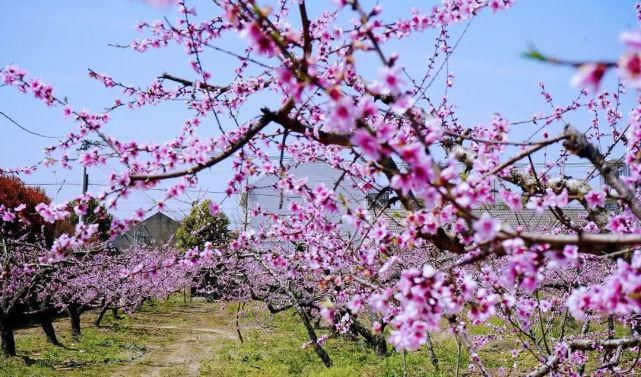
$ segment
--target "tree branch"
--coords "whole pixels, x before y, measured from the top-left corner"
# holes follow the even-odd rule
[[[616,190],[623,201],[627,204],[631,211],[637,218],[641,220],[641,202],[638,201],[634,192],[618,176],[616,168],[606,161],[604,156],[600,153],[597,147],[587,141],[587,137],[572,126],[567,125],[564,134],[568,137],[563,144],[566,149],[579,157],[588,159],[601,174],[608,185]]]
[[[131,182],[139,181],[160,180],[180,177],[186,175],[195,174],[202,170],[206,169],[227,158],[243,147],[246,144],[259,132],[274,120],[273,114],[287,114],[293,106],[293,102],[288,102],[283,108],[276,113],[273,113],[267,109],[262,109],[263,116],[252,126],[235,142],[227,149],[221,153],[212,157],[204,163],[185,169],[163,174],[149,175],[134,175],[130,177]]]

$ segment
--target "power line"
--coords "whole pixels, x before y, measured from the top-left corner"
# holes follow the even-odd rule
[[[79,186],[82,184],[78,183],[65,182],[61,183],[24,183],[28,186]],[[186,189],[183,191],[191,193],[212,194],[228,194],[224,191],[201,190],[191,189]],[[264,197],[281,197],[281,194],[277,193],[272,194],[266,193],[252,192],[249,194],[253,196]],[[145,191],[159,191],[164,192],[168,189],[164,188],[146,188]],[[106,184],[92,183],[88,183],[89,186],[107,187],[111,186]],[[298,198],[300,197],[289,195],[285,195],[285,197],[290,198]],[[263,187],[263,189],[267,189],[269,187]],[[278,191],[275,188],[274,191]]]
[[[66,182],[60,183],[25,183],[26,185],[31,186],[59,186],[57,185],[66,186],[80,186],[80,183]],[[223,194],[227,193],[224,191],[201,190],[193,189],[186,189],[183,191],[193,193],[200,193]],[[144,191],[159,191],[166,192],[168,188],[145,188]],[[107,184],[93,183],[89,182],[88,184],[89,186],[104,187],[111,187]]]
[[[9,116],[3,112],[1,111],[0,110],[0,115],[4,116],[7,119],[12,123],[24,131],[30,134],[41,137],[46,138],[54,139],[58,139],[61,137],[59,136],[50,136],[41,134],[30,130],[24,127],[17,122]]]

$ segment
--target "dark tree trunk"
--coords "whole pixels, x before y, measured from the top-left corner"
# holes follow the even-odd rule
[[[614,337],[615,326],[614,321],[614,316],[610,314],[607,318],[607,339],[613,339]],[[609,350],[605,349],[602,355],[602,360],[604,364],[608,363],[612,356],[612,350]]]
[[[374,334],[368,329],[359,322],[355,320],[352,324],[352,332],[359,334],[363,337],[368,345],[373,348],[378,356],[387,356],[387,344],[384,336],[380,335]]]
[[[329,356],[326,352],[318,342],[318,338],[311,322],[306,311],[301,306],[297,306],[297,310],[302,321],[307,331],[310,340],[313,346],[316,353],[324,364],[328,368],[332,366],[332,362]]]
[[[15,339],[14,340],[13,326],[9,318],[5,314],[0,314],[0,337],[2,344],[2,352],[5,357],[11,357],[16,356]]]
[[[118,309],[119,308],[116,307],[112,308],[112,316],[114,320],[117,320],[121,318],[118,315]]]
[[[49,343],[59,346],[60,344],[56,336],[55,330],[52,323],[50,316],[46,313],[40,313],[39,316],[39,321]]]
[[[69,306],[67,310],[70,317],[71,327],[71,333],[74,338],[76,338],[80,337],[81,333],[80,316],[80,308],[74,305],[75,306]]]
[[[96,327],[100,327],[101,323],[102,320],[104,316],[108,309],[107,305],[106,307],[105,305],[101,310],[97,318],[94,323]]]
[[[236,315],[236,329],[241,345],[244,341],[244,339],[243,339],[240,327],[240,317],[241,311],[244,306],[244,302],[241,302],[239,301],[238,309]]]
[[[426,334],[427,340],[428,349],[430,356],[431,362],[434,367],[437,374],[440,370],[439,369],[438,358],[434,350],[434,346],[432,342],[431,336],[428,331]]]

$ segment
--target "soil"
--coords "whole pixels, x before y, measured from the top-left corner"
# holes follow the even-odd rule
[[[111,377],[149,376],[153,377],[168,376],[198,376],[200,363],[208,358],[213,353],[220,349],[221,344],[219,340],[236,338],[236,333],[225,323],[229,319],[225,318],[216,319],[225,314],[218,311],[197,306],[197,307],[182,308],[179,313],[168,313],[178,315],[183,321],[175,325],[154,325],[150,324],[130,325],[131,328],[142,328],[150,330],[163,332],[173,340],[162,345],[150,345],[144,355],[131,363],[121,367],[117,372],[113,373]],[[154,323],[150,321],[146,323]]]

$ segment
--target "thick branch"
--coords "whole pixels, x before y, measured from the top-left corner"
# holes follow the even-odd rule
[[[574,350],[591,351],[599,349],[606,349],[610,350],[615,349],[619,349],[635,347],[641,345],[641,340],[640,336],[635,338],[626,338],[614,339],[600,340],[586,339],[576,340],[568,343],[569,349]],[[557,367],[561,360],[556,356],[552,356],[540,367],[526,376],[531,377],[542,377],[547,375]]]
[[[546,243],[553,247],[562,247],[566,245],[576,245],[580,247],[580,252],[588,254],[601,255],[620,250],[622,246],[641,245],[641,234],[618,234],[596,233],[568,234],[551,234],[528,232],[515,233],[509,232],[505,232],[497,237],[498,240],[512,239],[518,236],[527,242],[536,243]]]
[[[608,185],[616,190],[620,197],[628,206],[634,215],[641,220],[641,202],[638,201],[634,192],[618,176],[616,168],[606,161],[604,156],[600,153],[597,147],[587,141],[587,136],[568,124],[565,129],[566,140],[563,144],[566,149],[579,157],[588,159],[601,174]]]
[[[273,118],[272,120],[292,132],[304,135],[307,135],[325,145],[337,145],[347,147],[351,146],[349,134],[344,134],[328,133],[323,131],[319,131],[317,136],[313,134],[313,130],[303,124],[299,121],[290,117],[285,113],[270,113]]]
[[[195,174],[220,162],[232,155],[246,144],[259,132],[265,128],[268,124],[274,120],[273,114],[286,114],[291,110],[292,104],[291,102],[283,107],[278,113],[273,113],[267,109],[263,109],[263,116],[252,126],[235,142],[227,149],[221,153],[212,157],[204,163],[185,169],[163,174],[151,175],[135,175],[131,176],[131,182],[151,180],[158,180],[181,177],[186,175]]]
[[[299,5],[299,9],[301,20],[303,32],[303,38],[304,44],[303,48],[304,52],[304,59],[306,60],[311,55],[312,49],[312,43],[310,29],[310,21],[307,14],[305,2],[303,0]]]
[[[608,221],[608,211],[602,207],[590,207],[584,197],[593,189],[586,180],[571,178],[552,179],[537,183],[536,177],[513,166],[508,175],[499,176],[500,179],[511,183],[520,187],[527,196],[531,196],[539,192],[539,183],[543,189],[552,188],[557,194],[566,188],[569,197],[577,200],[588,213],[588,219],[592,221],[601,229],[605,229]]]

